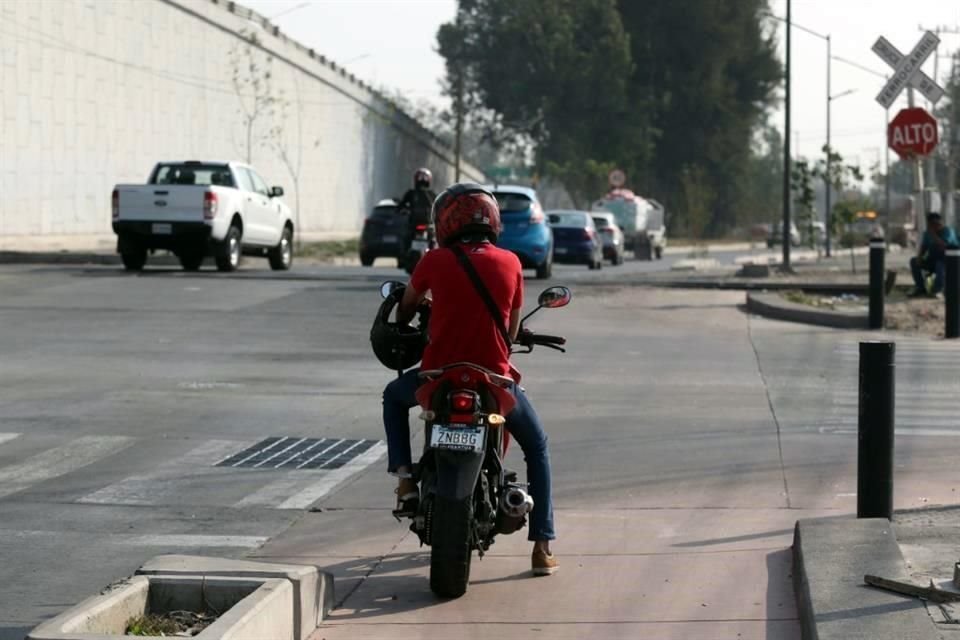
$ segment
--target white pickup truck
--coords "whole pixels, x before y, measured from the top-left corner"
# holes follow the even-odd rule
[[[172,251],[178,257],[183,268],[190,271],[199,269],[206,257],[212,255],[220,271],[233,271],[239,266],[241,254],[266,256],[273,270],[285,270],[291,267],[294,228],[289,207],[280,200],[284,189],[276,186],[270,188],[252,167],[238,162],[159,162],[153,170],[146,185],[117,185],[112,192],[112,227],[118,238],[117,249],[127,270],[138,271],[144,267],[149,253],[159,249]]]

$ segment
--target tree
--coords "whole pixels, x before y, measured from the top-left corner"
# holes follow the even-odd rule
[[[742,179],[751,156],[752,136],[772,98],[782,74],[776,55],[773,32],[764,30],[763,14],[767,9],[765,0],[718,1],[714,0],[649,0],[642,2],[619,0],[624,27],[629,34],[635,70],[630,83],[630,101],[646,111],[645,120],[636,122],[638,148],[649,152],[647,189],[668,204],[681,193],[682,167],[698,164],[717,198],[708,228],[715,234],[728,230],[739,222],[737,217],[752,188]]]
[[[239,103],[239,112],[243,120],[245,134],[243,148],[243,154],[248,165],[252,162],[254,141],[258,128],[258,122],[266,115],[273,115],[277,102],[272,86],[273,75],[272,70],[273,57],[261,51],[257,34],[251,31],[241,30],[241,40],[231,47],[229,57],[232,69],[231,81]]]
[[[546,165],[547,173],[562,183],[575,208],[580,209],[589,207],[589,203],[593,201],[598,195],[603,193],[607,183],[609,174],[616,166],[611,162],[602,162],[591,159],[571,160],[561,165],[550,161]]]
[[[615,161],[623,148],[619,124],[627,110],[627,85],[632,69],[627,38],[614,0],[460,0],[455,21],[442,25],[438,33],[439,50],[447,62],[447,93],[462,89],[464,109],[469,113],[485,113],[479,117],[486,136],[495,141],[519,134],[530,138],[535,148],[535,165],[542,170],[550,160],[556,168],[591,157],[600,162]]]
[[[687,232],[691,240],[695,243],[703,239],[706,227],[710,220],[715,200],[715,194],[706,177],[706,173],[702,166],[685,166],[681,172],[680,180],[681,196],[681,215],[686,224]]]
[[[578,166],[613,164],[632,176],[631,187],[674,208],[684,201],[683,169],[688,167],[709,190],[713,201],[704,233],[722,233],[740,222],[744,205],[754,201],[751,183],[745,179],[752,156],[753,134],[772,98],[781,76],[773,35],[762,22],[767,0],[644,0],[460,0],[456,19],[442,26],[438,34],[439,49],[447,64],[447,93],[460,96],[467,114],[486,109],[487,128],[495,137],[524,132],[533,143],[537,169],[559,171],[569,180]]]

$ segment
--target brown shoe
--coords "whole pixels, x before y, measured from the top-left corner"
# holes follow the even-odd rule
[[[551,575],[557,571],[559,564],[554,554],[548,554],[541,550],[535,550],[532,554],[532,571],[534,576],[544,576]]]
[[[400,517],[412,516],[416,514],[419,504],[419,493],[417,485],[413,479],[407,478],[401,478],[398,486],[395,492],[397,495],[397,507],[393,512],[395,516]]]

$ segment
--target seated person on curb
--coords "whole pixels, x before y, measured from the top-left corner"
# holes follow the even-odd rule
[[[456,244],[465,252],[500,310],[511,341],[517,338],[523,295],[523,279],[520,262],[513,254],[494,245],[501,229],[499,206],[494,196],[479,185],[463,183],[452,186],[439,195],[432,207],[432,215],[441,249],[427,253],[418,263],[406,288],[397,313],[398,323],[408,323],[426,292],[433,294],[429,333],[430,339],[423,353],[422,368],[432,369],[463,361],[472,362],[519,381],[519,375],[509,362],[510,345],[499,332],[493,317],[461,268],[451,247]],[[532,567],[534,575],[549,575],[557,571],[558,563],[550,548],[550,541],[555,539],[551,491],[551,473],[546,434],[534,408],[519,384],[514,384],[512,391],[518,404],[506,417],[506,427],[525,455],[530,492],[534,501],[528,537],[533,542]],[[388,444],[388,470],[399,476],[397,514],[407,515],[416,509],[419,489],[412,478],[409,412],[417,403],[415,394],[420,382],[416,367],[389,383],[383,393],[383,418]]]
[[[911,258],[910,265],[915,285],[915,289],[908,295],[912,297],[926,296],[926,274],[934,274],[933,288],[930,294],[935,295],[942,291],[944,286],[945,262],[945,252],[947,248],[956,248],[960,245],[953,229],[944,225],[940,213],[931,212],[926,215],[927,223],[927,229],[924,233],[919,249],[918,256]]]

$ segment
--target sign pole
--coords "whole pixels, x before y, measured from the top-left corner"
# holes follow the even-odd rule
[[[926,210],[924,194],[924,179],[922,161],[919,156],[915,156],[912,160],[913,177],[915,198],[914,207],[914,227],[916,236],[915,239],[918,248],[926,227],[925,219],[926,217]],[[915,106],[914,91],[911,86],[908,90],[908,105],[911,109]]]

